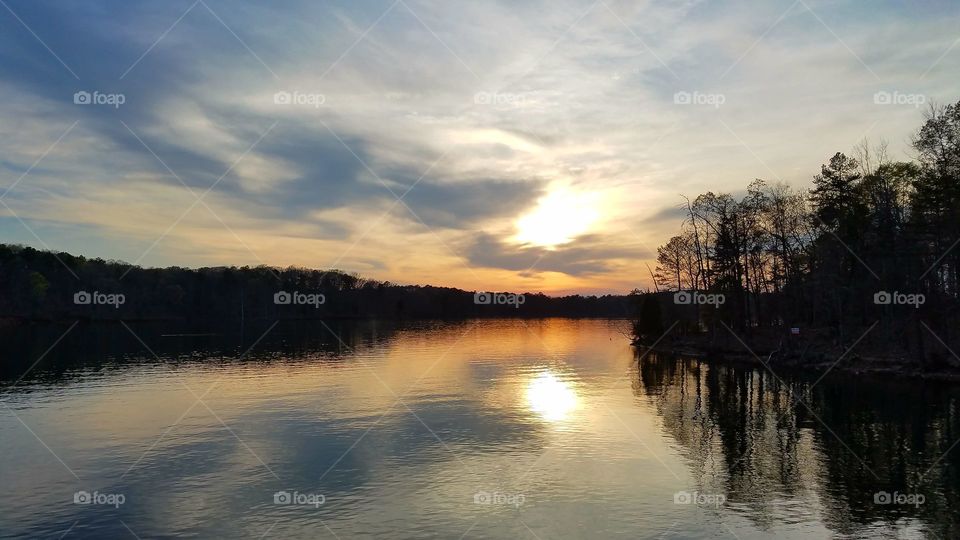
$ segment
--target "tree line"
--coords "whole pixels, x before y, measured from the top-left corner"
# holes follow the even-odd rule
[[[178,320],[182,321],[349,318],[432,318],[569,316],[574,317],[625,317],[629,315],[627,297],[620,295],[550,297],[540,293],[510,294],[476,296],[476,292],[447,287],[404,285],[370,279],[338,270],[320,270],[294,267],[282,268],[267,267],[144,268],[126,263],[41,250],[23,246],[0,244],[0,321],[51,320]]]
[[[829,158],[806,190],[758,179],[749,184],[744,195],[708,192],[684,201],[685,217],[679,232],[658,249],[654,280],[657,291],[697,291],[722,295],[722,305],[701,307],[696,321],[683,330],[715,332],[720,322],[747,336],[767,328],[786,333],[788,328],[825,328],[834,341],[848,343],[875,322],[882,329],[868,340],[879,347],[881,340],[924,358],[932,342],[956,343],[960,288],[960,124],[960,102],[948,105],[931,105],[911,141],[912,161],[891,160],[886,144],[859,143],[849,155],[839,151]],[[647,328],[638,328],[638,334],[652,334],[661,309],[670,309],[669,295],[659,295],[656,306],[647,309]]]

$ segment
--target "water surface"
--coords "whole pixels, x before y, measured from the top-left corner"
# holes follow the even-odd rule
[[[77,325],[59,340],[69,326],[37,326],[6,333],[0,346],[0,536],[7,538],[158,537],[309,538],[818,538],[831,537],[952,538],[960,534],[960,450],[951,447],[960,439],[959,390],[950,386],[878,379],[771,374],[764,369],[705,364],[695,360],[641,354],[628,345],[625,321],[548,319],[399,323],[286,323],[202,336],[174,325]],[[88,492],[94,503],[76,504],[77,492]]]

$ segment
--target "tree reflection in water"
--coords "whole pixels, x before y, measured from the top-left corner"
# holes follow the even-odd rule
[[[651,353],[640,357],[633,379],[634,394],[651,403],[689,461],[696,483],[726,493],[728,508],[744,515],[761,527],[819,515],[830,528],[840,534],[861,534],[867,526],[881,524],[922,530],[933,537],[960,538],[960,515],[950,512],[960,504],[960,443],[953,447],[960,437],[960,388],[943,384],[845,376],[828,377],[818,383],[816,376],[779,373],[775,376],[763,367],[743,367]],[[922,494],[923,504],[883,503],[896,495]]]

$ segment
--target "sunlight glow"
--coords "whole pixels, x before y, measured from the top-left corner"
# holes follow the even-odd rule
[[[527,399],[531,409],[539,414],[545,419],[551,421],[557,421],[564,420],[570,412],[577,407],[578,399],[576,394],[568,383],[559,379],[552,373],[544,372],[532,381],[527,389]]]
[[[567,243],[587,231],[597,218],[597,213],[593,206],[593,198],[585,194],[579,194],[568,191],[557,190],[540,199],[536,208],[529,213],[520,217],[516,224],[518,233],[515,238],[519,243],[531,244],[548,248]]]

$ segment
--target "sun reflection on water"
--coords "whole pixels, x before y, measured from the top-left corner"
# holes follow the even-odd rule
[[[570,383],[560,379],[550,372],[543,372],[531,381],[526,391],[526,395],[530,408],[547,421],[560,421],[566,419],[571,411],[577,408],[578,398]]]

